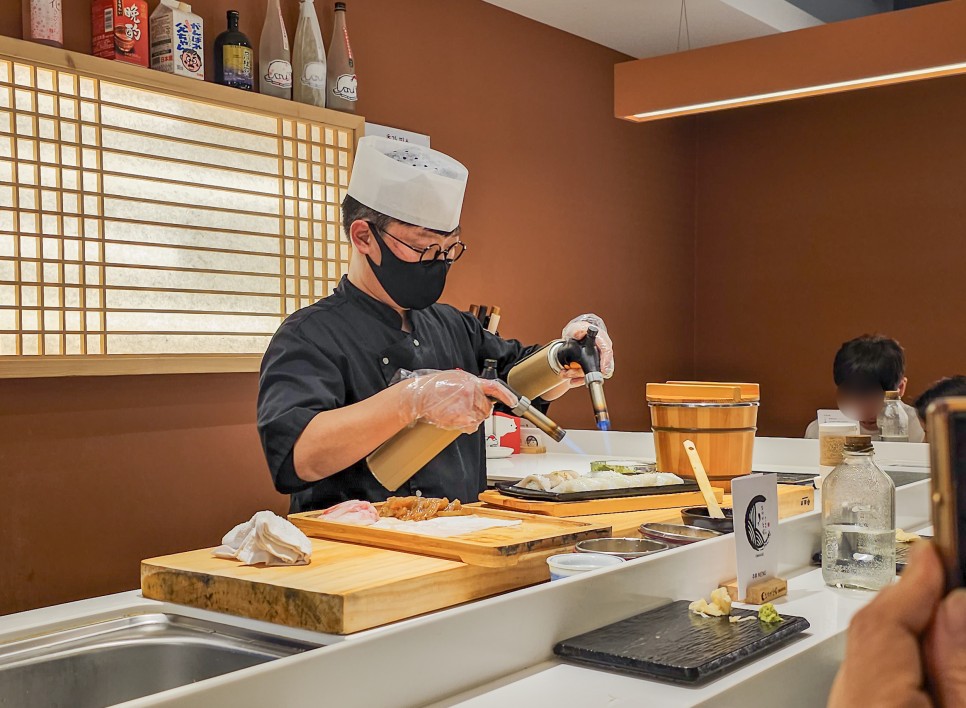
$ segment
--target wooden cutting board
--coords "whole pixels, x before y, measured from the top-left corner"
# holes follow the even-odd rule
[[[310,565],[277,567],[242,566],[238,561],[214,558],[209,548],[145,560],[141,563],[141,586],[143,597],[326,633],[347,634],[549,580],[546,558],[562,550],[558,548],[524,555],[513,567],[492,569],[444,559],[311,538],[313,551]]]
[[[570,547],[583,540],[608,536],[612,529],[607,525],[480,507],[473,507],[472,514],[498,519],[519,520],[521,525],[510,527],[497,527],[462,535],[443,538],[401,531],[327,521],[321,518],[321,510],[289,515],[288,519],[310,537],[337,540],[461,561],[474,565],[494,568],[512,566],[528,553]]]
[[[496,490],[487,490],[480,494],[480,501],[493,506],[533,514],[547,515],[555,517],[577,517],[581,516],[634,511],[642,511],[704,505],[704,498],[699,491],[586,501],[560,502],[526,500],[505,495]],[[723,499],[724,489],[714,488],[715,495],[720,504]]]
[[[640,525],[653,522],[679,524],[683,523],[679,508],[634,512],[623,512],[580,517],[581,520],[612,526],[612,535],[618,537],[638,537]],[[814,507],[814,488],[797,485],[778,485],[779,517],[783,519],[812,511]],[[732,503],[730,495],[724,495],[723,506],[730,507]]]

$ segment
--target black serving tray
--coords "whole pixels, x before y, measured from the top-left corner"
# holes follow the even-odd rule
[[[816,479],[820,476],[815,473],[797,473],[779,472],[777,475],[777,484],[784,484],[806,486],[814,487]]]
[[[805,618],[784,615],[781,623],[767,624],[757,621],[757,611],[733,608],[732,616],[756,616],[754,620],[731,623],[727,617],[703,617],[689,613],[687,600],[681,600],[558,643],[554,648],[554,653],[570,662],[680,684],[698,684],[713,678],[790,639],[811,626]]]
[[[556,493],[540,490],[533,490],[516,487],[514,482],[508,481],[495,482],[494,487],[504,495],[521,499],[536,501],[547,501],[551,502],[588,501],[640,496],[700,491],[697,482],[685,482],[681,484],[661,486],[641,487],[566,493]]]

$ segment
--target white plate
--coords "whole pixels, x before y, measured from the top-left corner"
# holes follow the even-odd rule
[[[486,459],[500,459],[509,457],[514,453],[513,448],[507,447],[486,447]]]

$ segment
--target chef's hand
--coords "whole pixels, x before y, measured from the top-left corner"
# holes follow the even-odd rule
[[[848,708],[859,705],[878,705],[901,706],[966,705],[966,648],[963,641],[966,636],[966,590],[957,590],[943,600],[944,582],[943,569],[934,547],[926,541],[917,541],[912,550],[910,560],[898,584],[883,589],[873,601],[855,615],[848,630],[846,655],[832,689],[828,704],[829,708]]]
[[[564,328],[562,332],[562,338],[566,339],[570,338],[582,340],[590,326],[596,326],[599,331],[596,339],[596,343],[600,359],[601,372],[606,380],[612,377],[614,370],[614,354],[612,341],[609,336],[606,326],[601,318],[593,314],[583,314],[570,321]],[[584,372],[578,367],[573,369],[564,369],[561,373],[561,377],[568,380],[572,389],[584,385]]]
[[[409,425],[417,421],[429,423],[446,430],[458,430],[464,433],[473,433],[492,411],[494,398],[512,408],[518,404],[518,399],[498,380],[485,380],[461,370],[421,370],[403,375],[403,404],[400,409],[404,424]]]

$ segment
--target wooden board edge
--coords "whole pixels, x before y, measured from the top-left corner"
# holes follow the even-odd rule
[[[289,515],[287,519],[309,537],[351,543],[400,552],[458,561],[476,566],[499,568],[516,565],[522,556],[537,551],[558,549],[561,553],[583,540],[604,537],[611,533],[612,527],[605,524],[585,522],[557,517],[543,517],[576,528],[568,533],[544,536],[496,547],[465,545],[447,538],[424,537],[423,546],[417,551],[407,539],[386,533],[367,532],[365,526],[353,526],[319,522],[311,516],[317,511]],[[490,511],[481,507],[479,511]]]
[[[499,569],[470,565],[445,570],[427,577],[427,582],[433,583],[432,593],[425,593],[413,607],[411,598],[409,607],[414,611],[398,612],[386,612],[386,608],[396,608],[399,595],[398,591],[389,587],[376,588],[371,592],[354,594],[347,597],[344,615],[345,633],[350,634],[447,609],[549,581],[549,567],[546,562],[548,557],[567,550],[551,549],[526,555],[517,565]],[[356,615],[366,614],[367,620],[356,621]]]
[[[295,592],[273,584],[226,576],[217,576],[219,583],[213,583],[209,574],[168,568],[154,565],[149,561],[142,561],[140,570],[142,595],[146,598],[178,604],[313,631],[337,634],[345,633],[344,623],[344,597],[307,591]],[[264,612],[253,612],[260,603],[271,610]],[[282,602],[275,602],[280,595]],[[302,602],[303,598],[311,601]]]
[[[703,498],[700,491],[675,493],[666,496],[683,497],[687,495],[690,499],[675,499],[673,504],[668,506],[639,508],[616,508],[602,510],[591,506],[602,501],[617,502],[627,499],[635,499],[639,497],[620,498],[609,500],[596,500],[581,502],[554,502],[520,499],[501,494],[498,490],[487,490],[480,494],[480,500],[493,506],[518,512],[576,521],[573,517],[598,515],[612,513],[630,513],[684,508],[690,506],[703,505]],[[724,489],[714,486],[715,497],[719,503],[724,502]],[[648,499],[662,496],[653,495],[640,498]]]

